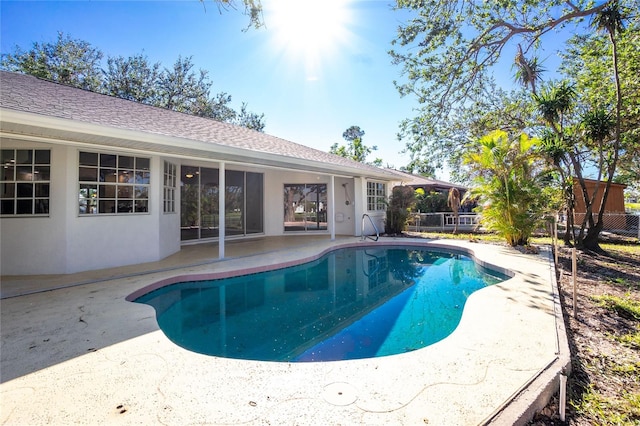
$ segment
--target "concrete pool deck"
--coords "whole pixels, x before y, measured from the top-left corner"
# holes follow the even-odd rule
[[[459,326],[450,336],[435,344],[406,354],[362,360],[315,363],[280,363],[237,360],[194,354],[174,344],[159,330],[152,307],[125,301],[126,296],[141,288],[175,276],[221,273],[250,267],[259,268],[314,257],[336,246],[365,244],[353,237],[329,241],[327,237],[307,240],[277,239],[228,246],[226,261],[199,261],[188,253],[195,245],[163,262],[90,273],[47,277],[3,277],[1,307],[0,424],[221,424],[432,425],[518,424],[528,421],[534,410],[542,407],[557,388],[557,374],[569,366],[569,352],[555,284],[555,275],[549,251],[543,247],[540,255],[523,254],[508,247],[457,241],[383,238],[372,245],[413,243],[470,250],[477,260],[514,273],[512,279],[473,293],[468,300]],[[20,287],[34,293],[18,296]],[[44,286],[56,290],[36,292]]]

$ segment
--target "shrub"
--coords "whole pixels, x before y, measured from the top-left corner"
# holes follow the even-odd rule
[[[400,234],[406,229],[410,211],[416,202],[413,188],[409,186],[397,186],[392,189],[392,193],[387,208],[385,230],[386,234]]]

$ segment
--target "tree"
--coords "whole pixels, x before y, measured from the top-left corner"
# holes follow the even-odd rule
[[[416,201],[415,210],[423,213],[432,213],[446,211],[447,207],[447,195],[439,192],[433,191],[427,194],[423,189],[419,188],[415,191]]]
[[[615,130],[613,142],[612,157],[608,161],[606,185],[603,193],[597,221],[594,228],[590,228],[583,241],[583,245],[587,248],[598,248],[598,238],[603,226],[603,218],[611,184],[613,180],[620,152],[622,134],[621,127],[622,97],[618,62],[617,35],[623,31],[623,19],[618,0],[612,2],[594,16],[592,24],[597,30],[606,32],[610,40],[612,52],[611,52],[613,76],[616,96],[615,111],[615,121],[608,120],[606,113],[591,116],[592,120],[585,122],[589,138],[598,145],[602,164],[602,156],[604,139],[608,136],[612,123]],[[606,127],[603,132],[602,128],[596,130],[593,126],[599,126],[601,123]],[[586,214],[591,215],[589,209]]]
[[[196,72],[191,57],[183,58],[179,56],[172,68],[166,68],[160,72],[160,63],[150,63],[146,55],[140,54],[127,58],[120,56],[107,58],[107,70],[101,70],[99,66],[103,53],[83,40],[74,40],[59,33],[57,43],[34,43],[33,49],[25,53],[17,46],[15,53],[4,55],[0,64],[1,69],[28,74],[60,83],[137,102],[238,125],[262,132],[265,126],[264,115],[248,111],[246,103],[242,103],[239,113],[231,107],[231,95],[221,92],[211,96],[210,91],[212,84],[208,77],[208,72],[201,69]]]
[[[391,51],[395,63],[403,64],[407,82],[397,85],[402,95],[415,94],[424,106],[419,117],[413,120],[413,131],[404,134],[411,139],[407,144],[409,149],[431,152],[441,151],[444,157],[450,157],[453,151],[442,148],[439,144],[437,126],[449,126],[462,111],[468,110],[490,80],[490,72],[509,48],[515,50],[516,77],[538,97],[537,83],[543,70],[537,58],[537,48],[544,43],[543,36],[553,30],[587,18],[592,18],[592,27],[577,28],[588,34],[596,30],[603,31],[608,37],[611,53],[607,55],[612,59],[607,79],[600,81],[601,86],[613,81],[615,100],[612,108],[615,118],[613,136],[606,141],[591,140],[583,127],[583,135],[578,135],[577,128],[577,116],[570,129],[562,129],[562,116],[554,117],[548,114],[560,110],[561,105],[554,105],[548,102],[538,103],[538,108],[549,108],[547,112],[540,110],[541,115],[559,139],[554,147],[567,147],[572,173],[580,173],[582,168],[580,162],[586,158],[593,159],[603,167],[605,181],[603,198],[605,202],[616,171],[619,156],[633,144],[623,142],[623,100],[618,57],[618,43],[622,36],[623,18],[640,6],[639,0],[610,0],[597,5],[584,1],[571,2],[559,1],[507,1],[502,4],[493,2],[456,2],[436,1],[428,3],[406,1],[398,1],[399,6],[418,8],[418,17],[400,29],[396,44],[404,48],[406,52]],[[582,235],[584,224],[578,237],[580,247],[598,250],[597,239],[602,226],[603,202],[600,207],[597,220],[585,218],[589,223],[586,235]],[[580,185],[582,196],[586,200],[593,197],[587,194],[582,176],[566,174],[568,178],[575,178]],[[591,104],[582,110],[596,110],[602,106]],[[428,20],[427,16],[438,16],[439,20]],[[587,155],[577,147],[588,149]]]
[[[453,234],[457,234],[458,230],[459,216],[459,212],[461,204],[461,200],[460,193],[458,189],[452,186],[448,193],[447,202],[447,206],[450,208],[454,215],[454,227]]]
[[[264,119],[264,114],[249,112],[244,102],[239,113],[230,106],[232,99],[231,95],[222,92],[210,97],[210,91],[212,84],[208,77],[208,72],[201,69],[196,73],[193,69],[192,57],[183,58],[179,57],[171,69],[165,68],[158,78],[158,100],[154,105],[161,107],[202,117],[209,118],[224,122],[240,125],[258,131],[263,131],[265,126]]]
[[[183,58],[179,56],[172,68],[165,68],[160,76],[158,85],[159,97],[158,106],[175,111],[196,115],[200,115],[203,110],[203,105],[207,105],[209,95],[209,91],[212,84],[208,79],[208,72],[204,70],[199,70],[197,74],[192,70],[193,66],[192,57]]]
[[[473,196],[478,197],[482,214],[481,220],[485,227],[502,235],[510,246],[527,245],[532,232],[543,216],[546,203],[538,181],[541,169],[537,162],[533,147],[539,141],[524,134],[511,138],[505,131],[494,131],[479,140],[465,157],[465,161],[473,171],[475,186],[470,190]]]
[[[265,124],[264,119],[264,114],[259,114],[247,111],[247,105],[243,103],[239,112],[234,120],[235,124],[254,130],[262,132],[264,131]]]
[[[160,63],[150,64],[147,57],[141,54],[126,58],[120,56],[107,58],[107,64],[108,68],[104,73],[102,88],[103,92],[109,95],[133,101],[151,105],[155,105],[159,102],[158,95],[158,90],[160,74]]]
[[[496,129],[502,129],[512,133],[518,133],[524,131],[535,124],[531,97],[522,90],[512,90],[508,91],[496,86],[494,82],[488,82],[486,86],[474,96],[463,106],[455,107],[446,121],[425,125],[421,119],[405,119],[401,124],[399,138],[407,140],[406,149],[411,155],[411,162],[406,168],[416,170],[416,165],[426,164],[435,171],[447,162],[452,180],[458,182],[468,182],[468,175],[462,165],[462,158],[466,151],[469,141],[474,141]]]
[[[632,40],[637,38],[637,26],[632,25],[630,33],[636,32],[635,37],[629,34],[622,33],[612,39],[611,33],[622,29],[620,12],[616,8],[616,3],[594,16],[593,25],[606,30],[606,37],[596,34],[576,36],[569,44],[570,48],[563,56],[565,61],[561,71],[574,82],[550,83],[545,91],[539,96],[534,96],[540,115],[551,131],[543,136],[542,151],[558,171],[565,189],[566,205],[568,212],[568,225],[565,242],[570,243],[570,233],[576,247],[599,251],[598,238],[602,229],[607,197],[611,183],[615,179],[619,161],[632,167],[639,147],[637,125],[639,115],[637,87],[637,70],[640,65],[640,56]],[[585,217],[577,224],[572,222],[575,197],[581,197],[586,208]],[[587,169],[595,170],[597,183],[593,191],[589,192],[583,178]],[[602,189],[603,198],[599,205],[595,204],[596,194]],[[601,58],[611,57],[612,66],[607,67]],[[616,59],[618,45],[623,53],[621,62]],[[572,191],[575,183],[579,189],[576,195]],[[611,23],[616,15],[619,23]],[[636,173],[633,181],[639,180]],[[577,234],[574,225],[579,225]]]
[[[406,166],[399,169],[407,173],[416,174],[423,176],[427,178],[435,178],[435,168],[426,161],[422,159],[418,158],[412,158],[411,162]]]
[[[219,11],[227,10],[230,8],[237,9],[239,5],[244,5],[244,14],[249,17],[249,24],[247,28],[253,27],[257,29],[263,26],[264,24],[262,17],[262,6],[260,0],[213,0],[217,5]],[[200,0],[205,6],[206,8],[206,0]]]
[[[543,42],[543,37],[552,31],[594,15],[606,9],[614,0],[595,5],[583,0],[572,2],[561,0],[510,0],[499,2],[453,2],[446,0],[423,1],[397,0],[397,9],[409,9],[415,12],[415,17],[399,28],[390,53],[394,63],[402,66],[404,80],[394,82],[401,96],[411,95],[416,97],[420,105],[417,117],[402,122],[400,136],[406,142],[408,150],[428,155],[439,161],[448,161],[452,155],[460,154],[460,149],[450,149],[450,141],[442,138],[443,128],[452,127],[452,123],[474,106],[473,101],[481,98],[492,81],[492,72],[508,52],[515,51],[514,56],[520,55],[519,63],[528,65],[529,71],[521,76],[530,83],[541,70],[534,51]],[[636,6],[639,0],[620,0]]]
[[[382,166],[382,159],[376,158],[372,163],[368,163],[366,159],[369,154],[377,150],[377,146],[368,147],[361,141],[365,133],[359,126],[351,126],[343,132],[343,138],[349,143],[346,145],[338,145],[338,143],[334,143],[330,148],[329,152],[362,163],[378,166]]]
[[[541,74],[546,70],[540,65],[538,57],[526,58],[523,54],[521,45],[517,44],[518,51],[514,60],[516,69],[515,78],[520,83],[525,86],[530,86],[533,95],[537,95],[536,85],[541,79]]]
[[[102,52],[84,41],[70,38],[59,31],[57,41],[53,43],[33,43],[32,49],[25,52],[17,45],[13,54],[4,54],[0,65],[3,69],[14,72],[19,72],[67,85],[93,91],[99,91],[101,84],[102,73],[100,67],[100,62],[103,56]]]
[[[566,117],[572,109],[575,102],[576,92],[574,86],[565,81],[558,83],[551,83],[545,86],[541,94],[533,96],[539,114],[544,122],[548,124],[549,128],[543,130],[538,152],[545,158],[558,174],[565,197],[565,205],[567,213],[567,226],[564,240],[567,245],[571,244],[572,235],[575,242],[574,225],[573,221],[575,204],[574,183],[574,177],[581,176],[578,180],[584,184],[582,177],[582,164],[580,160],[580,149],[576,143],[576,139],[572,129],[568,124]]]
[[[387,207],[385,232],[388,234],[395,235],[401,234],[406,228],[410,211],[415,204],[416,199],[413,188],[409,186],[397,186],[392,189],[392,193]]]
[[[640,81],[637,77],[640,70],[640,51],[637,47],[640,43],[640,27],[637,21],[630,20],[627,29],[619,34],[616,43],[619,59],[619,71],[622,100],[623,99],[620,122],[621,128],[621,147],[615,181],[638,188],[640,172],[640,106]],[[566,77],[575,80],[576,90],[580,95],[579,103],[581,110],[585,104],[602,108],[606,106],[609,110],[613,110],[616,100],[616,93],[614,84],[602,84],[611,81],[611,60],[603,59],[611,56],[612,52],[608,38],[605,34],[599,33],[586,36],[577,36],[569,41],[569,49],[562,55],[563,65],[560,70]]]
[[[359,126],[352,126],[343,132],[343,138],[348,141],[353,141],[357,139],[362,139],[365,133]]]
[[[220,92],[209,98],[209,93],[207,90],[207,93],[197,97],[193,107],[193,114],[201,117],[210,118],[223,122],[234,123],[236,119],[237,113],[230,105],[232,99],[231,95],[224,92]]]

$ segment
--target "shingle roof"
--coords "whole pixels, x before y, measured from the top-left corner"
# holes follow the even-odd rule
[[[352,169],[354,173],[369,176],[392,176],[383,170],[283,139],[239,126],[159,108],[63,85],[31,76],[22,74],[0,71],[0,108],[102,126],[106,128],[126,130],[211,144],[210,150],[215,151],[217,145],[247,152],[277,155],[292,163],[297,159],[317,162],[324,165],[340,166],[344,168]]]
[[[454,187],[460,189],[468,189],[465,186],[439,180],[427,178],[423,176],[413,174],[404,172],[399,170],[389,169],[392,173],[396,174],[403,185],[414,186],[429,186],[438,188],[447,189]]]

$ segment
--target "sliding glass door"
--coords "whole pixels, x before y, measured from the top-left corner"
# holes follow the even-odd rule
[[[182,166],[181,175],[181,241],[214,238],[220,235],[219,211],[219,169],[213,168]],[[225,232],[226,236],[244,235],[264,232],[263,223],[263,202],[264,196],[263,177],[261,173],[225,170]]]
[[[310,231],[327,230],[327,184],[285,184],[283,193],[284,197],[284,227],[285,231]]]

